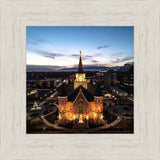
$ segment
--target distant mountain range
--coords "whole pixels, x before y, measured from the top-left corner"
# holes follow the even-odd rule
[[[35,65],[27,65],[27,72],[56,72],[54,71],[59,72],[63,72],[68,71],[66,72],[73,71],[77,71],[77,67],[65,68],[61,68],[58,66],[51,66]],[[120,68],[119,66],[111,67],[99,66],[85,65],[83,66],[85,71],[108,71],[110,69],[116,70]]]
[[[83,67],[84,71],[106,71],[110,69],[116,70],[120,68],[121,67],[116,66],[118,67],[112,67],[98,66],[85,66]],[[61,69],[58,71],[77,71],[77,67],[73,67],[71,68],[67,68]]]
[[[72,67],[68,68],[56,66],[52,66],[36,65],[27,65],[27,72],[66,72],[64,71],[68,72],[70,71],[74,72],[72,71],[77,71],[78,66],[76,67]],[[111,69],[116,71],[117,70],[121,71],[125,71],[129,70],[130,67],[134,65],[134,62],[131,62],[127,63],[123,66],[108,67],[102,66],[87,65],[83,65],[84,71],[107,71]]]
[[[130,63],[126,63],[123,67],[122,65],[117,71],[124,72],[128,72],[133,65],[134,67],[134,63],[132,62],[128,62]]]
[[[59,68],[59,66],[51,66],[37,65],[27,65],[27,72],[51,72],[56,71],[57,68]]]

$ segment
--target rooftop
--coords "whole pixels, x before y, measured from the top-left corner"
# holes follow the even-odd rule
[[[81,50],[80,52],[80,56],[78,69],[78,73],[83,73],[84,72],[83,69],[82,61],[81,56]]]
[[[111,90],[112,89],[119,92],[123,93],[127,93],[128,92],[122,89],[117,86],[111,86]]]
[[[89,102],[94,101],[94,99],[93,95],[88,92],[83,86],[80,86],[78,87],[74,90],[68,95],[68,101],[72,101],[73,102],[77,96],[80,91],[81,90],[86,98]]]

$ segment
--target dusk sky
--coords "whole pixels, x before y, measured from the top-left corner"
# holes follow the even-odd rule
[[[82,55],[82,59],[83,65],[90,65],[111,67],[112,66],[121,66],[128,62],[133,62],[134,56],[134,27],[48,27],[43,27],[37,26],[39,27],[26,27],[26,33],[27,41],[26,39],[27,57],[27,65],[48,65],[57,66],[58,68],[69,67],[77,66],[79,62],[79,52],[81,49]]]

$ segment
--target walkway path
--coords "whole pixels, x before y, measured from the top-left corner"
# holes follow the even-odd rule
[[[87,129],[85,129],[89,132],[100,130],[103,130],[111,127],[117,124],[121,121],[123,117],[120,117],[116,119],[116,120],[109,124],[106,124],[103,126],[95,128],[91,128]],[[58,130],[69,131],[73,131],[73,129],[69,129],[64,127],[61,127],[56,124],[53,124],[46,120],[44,116],[41,116],[42,119],[44,123],[48,126]]]
[[[122,115],[119,115],[111,111],[109,112],[118,118],[117,119],[109,124],[104,124],[106,125],[95,128],[93,128],[85,129],[89,132],[101,130],[103,130],[109,128],[118,124],[123,118],[125,118],[129,119],[133,117],[126,117]],[[45,117],[50,115],[56,112],[58,107],[57,103],[56,105],[55,103],[53,104],[57,106],[57,108],[55,110],[45,115],[41,115],[41,118],[44,123],[48,126],[55,129],[64,131],[68,131],[70,132],[74,131],[74,129],[70,129],[63,127],[56,125],[58,124],[53,124],[48,121],[47,121]],[[42,106],[46,101],[47,100],[51,99],[50,95],[47,99],[42,102],[41,103]],[[58,92],[56,92],[52,94],[54,96],[56,96],[54,95]]]
[[[41,116],[41,117],[43,121],[46,125],[55,129],[60,130],[71,131],[71,129],[66,129],[68,128],[58,126],[57,124],[53,124],[46,120],[44,116]]]
[[[121,121],[123,117],[120,117],[118,118],[114,121],[109,124],[104,124],[106,125],[95,128],[89,130],[91,131],[102,130],[103,130],[111,127],[116,125]]]
[[[131,97],[127,98],[132,101],[133,103],[134,101],[135,100]]]
[[[55,92],[47,98],[39,104],[39,106],[43,105],[43,104],[47,102],[45,101],[52,99],[52,97],[50,96],[55,96],[57,93],[57,91]]]

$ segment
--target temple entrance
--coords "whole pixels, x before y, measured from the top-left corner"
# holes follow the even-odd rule
[[[81,113],[79,116],[79,119],[78,123],[83,123],[83,115]]]
[[[88,129],[89,128],[89,124],[85,122],[83,118],[83,114],[79,114],[78,118],[78,122],[73,124],[73,128],[76,129],[76,132],[79,133],[86,131],[83,129]]]

